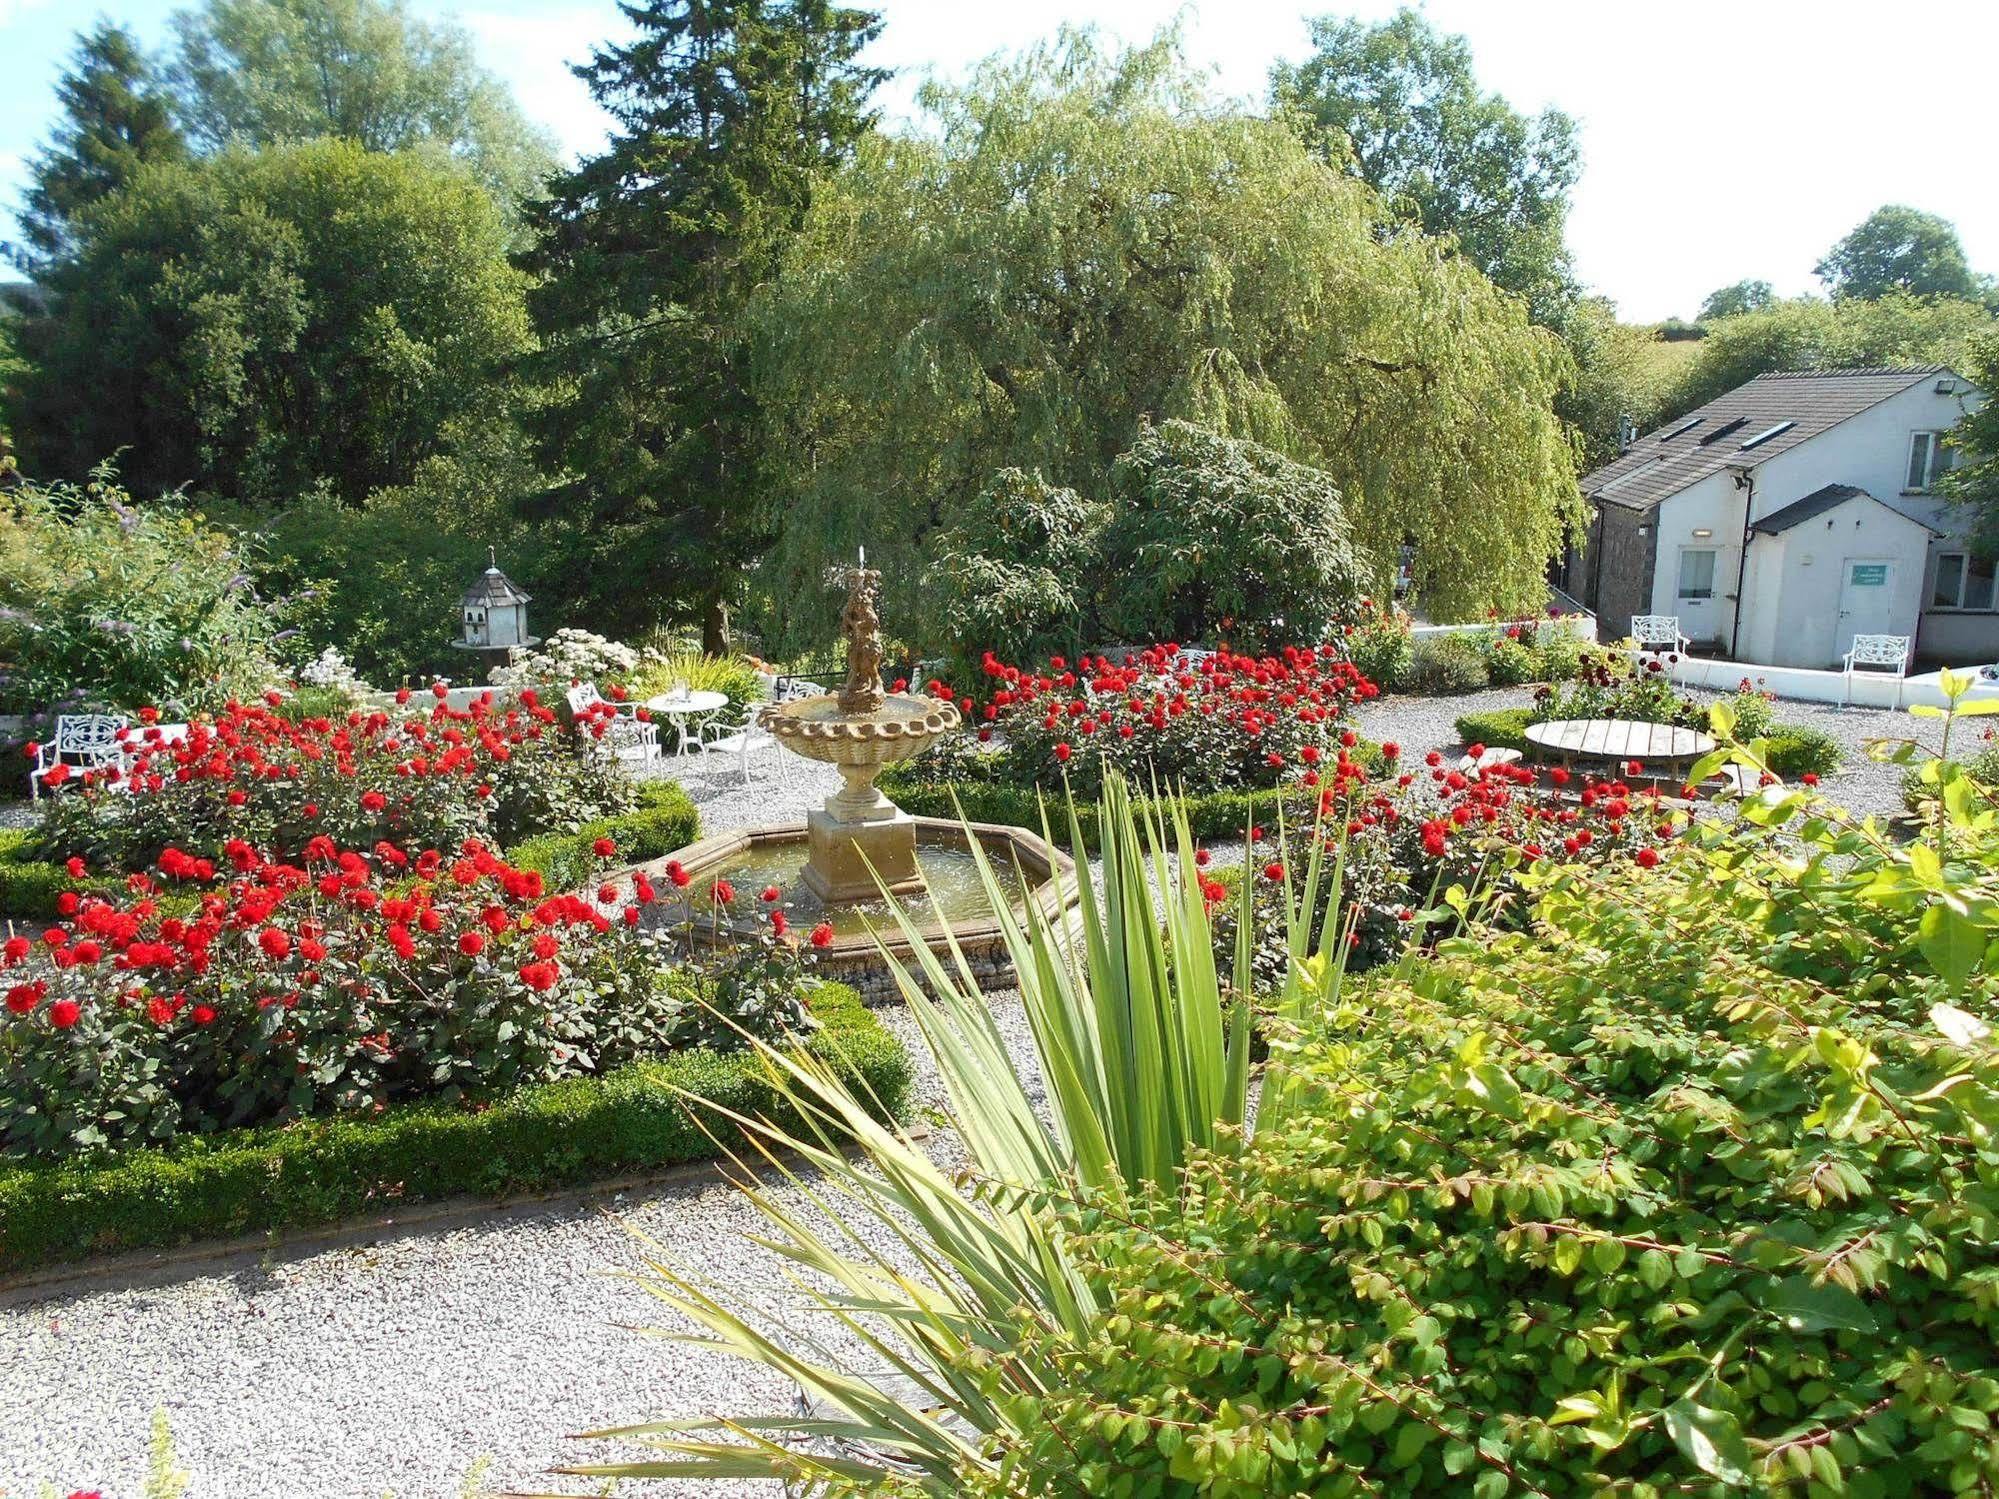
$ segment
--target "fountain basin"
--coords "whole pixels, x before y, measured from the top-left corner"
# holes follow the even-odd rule
[[[825,900],[807,876],[812,847],[806,822],[751,826],[718,834],[642,866],[661,893],[659,903],[647,908],[643,923],[650,928],[690,931],[696,942],[719,944],[755,938],[769,930],[768,907],[758,898],[764,887],[777,885],[793,935],[801,940],[823,919],[835,928],[832,944],[814,952],[819,975],[853,985],[871,1005],[900,997],[881,948],[908,962],[912,948],[876,891],[869,900]],[[1012,966],[965,841],[966,828],[954,820],[900,815],[907,820],[923,889],[897,897],[918,925],[923,941],[951,964],[944,940],[947,932],[956,939],[982,989],[1002,988],[1012,982]],[[1077,899],[1075,866],[1068,855],[1022,827],[974,823],[969,831],[980,841],[1017,914],[1030,900],[1054,918]],[[729,917],[718,921],[710,910],[708,892],[716,879],[728,880],[736,893]],[[675,899],[665,866],[676,859],[690,877],[686,905]]]

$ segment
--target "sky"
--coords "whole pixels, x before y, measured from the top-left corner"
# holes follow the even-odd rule
[[[1999,48],[1999,4],[1822,0],[1684,0],[1668,5],[1616,0],[1429,0],[1420,7],[1438,28],[1468,37],[1482,86],[1530,113],[1553,105],[1578,119],[1585,169],[1575,190],[1568,236],[1579,277],[1635,323],[1693,314],[1708,291],[1744,278],[1769,280],[1783,295],[1818,290],[1811,268],[1836,240],[1882,203],[1905,202],[1955,222],[1975,270],[1999,273],[1999,191],[1977,108]],[[1212,72],[1217,93],[1258,102],[1273,61],[1307,54],[1306,15],[1330,12],[1378,20],[1395,10],[1394,0],[873,0],[887,22],[871,60],[901,70],[884,101],[892,116],[906,116],[921,76],[955,77],[980,58],[1051,37],[1064,22],[1088,23],[1121,40],[1142,41],[1180,17],[1189,61]],[[425,16],[455,15],[475,36],[483,60],[572,154],[601,145],[608,123],[565,67],[625,26],[613,0],[409,0]],[[47,130],[72,33],[98,13],[128,24],[152,47],[165,40],[172,0],[0,0],[0,55],[8,62],[0,115],[0,205],[17,202],[26,162]]]

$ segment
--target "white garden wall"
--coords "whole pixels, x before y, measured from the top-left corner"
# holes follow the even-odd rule
[[[1732,692],[1746,680],[1755,688],[1786,698],[1811,702],[1840,704],[1850,700],[1855,707],[1906,708],[1919,702],[1942,707],[1946,701],[1938,682],[1938,674],[1933,672],[1897,679],[1878,672],[1858,672],[1849,680],[1843,672],[1775,666],[1684,656],[1667,666],[1673,680],[1682,685]],[[1976,698],[1999,697],[1999,683],[1979,683],[1969,694]]]

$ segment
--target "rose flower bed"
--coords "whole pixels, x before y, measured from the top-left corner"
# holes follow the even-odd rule
[[[1342,923],[1349,931],[1355,969],[1392,959],[1417,936],[1416,915],[1457,884],[1473,895],[1490,921],[1509,923],[1523,895],[1518,872],[1541,862],[1594,865],[1627,859],[1643,868],[1656,868],[1684,827],[1684,817],[1661,807],[1656,787],[1634,788],[1623,779],[1579,775],[1558,767],[1541,772],[1515,763],[1464,772],[1431,750],[1422,766],[1399,770],[1389,779],[1370,779],[1343,751],[1292,806],[1287,836],[1265,827],[1249,858],[1259,984],[1275,988],[1286,970],[1285,933],[1271,911],[1293,846],[1315,826],[1340,852]],[[1213,912],[1218,956],[1233,954],[1244,874],[1203,875],[1203,888]],[[1379,752],[1386,765],[1400,766],[1399,745],[1383,744]],[[1327,881],[1313,921],[1321,920],[1334,892]],[[1641,775],[1645,767],[1633,761],[1627,773]]]
[[[1134,786],[1170,788],[1185,796],[1192,825],[1202,835],[1239,834],[1257,809],[1298,778],[1329,762],[1344,738],[1363,762],[1370,759],[1341,723],[1352,705],[1377,691],[1355,667],[1331,651],[1289,646],[1272,656],[1252,657],[1220,651],[1193,661],[1171,643],[1112,655],[1085,656],[1072,665],[1059,655],[1035,671],[1011,665],[985,653],[983,700],[932,682],[936,695],[954,696],[976,730],[883,775],[879,784],[906,810],[925,815],[955,816],[953,794],[970,819],[1037,826],[1039,793],[1059,794],[1065,782],[1085,805],[1097,795],[1109,770],[1122,772]],[[1093,835],[1092,809],[1082,804],[1086,840]]]
[[[711,1155],[715,1147],[679,1092],[751,1113],[776,1102],[742,1037],[792,1037],[829,1048],[829,1059],[895,1109],[907,1085],[907,1058],[847,988],[812,981],[800,957],[810,939],[774,936],[697,967],[684,961],[684,934],[641,924],[656,892],[644,876],[577,895],[550,895],[537,872],[513,867],[473,840],[456,853],[343,850],[322,834],[296,863],[266,859],[241,841],[229,845],[226,886],[207,859],[169,849],[158,876],[131,875],[121,899],[65,894],[66,919],[0,946],[0,1064],[11,1084],[0,1100],[0,1168],[0,1267],[241,1229],[323,1221],[380,1201],[551,1184]],[[183,882],[204,888],[192,903],[168,899]]]
[[[440,687],[415,699],[405,690],[397,708],[291,720],[278,712],[278,694],[259,704],[230,703],[214,721],[195,722],[184,739],[162,742],[154,710],[142,710],[126,741],[132,756],[130,773],[78,774],[79,785],[53,798],[35,842],[44,858],[82,857],[95,870],[146,871],[171,847],[219,862],[232,839],[276,857],[295,858],[319,836],[363,849],[384,841],[406,852],[453,847],[469,836],[500,846],[623,811],[634,801],[635,789],[594,746],[604,727],[595,719],[570,730],[528,690],[515,706],[498,707],[489,693],[464,710],[450,707]]]

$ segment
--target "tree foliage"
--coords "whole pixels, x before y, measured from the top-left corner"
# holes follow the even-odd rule
[[[1981,294],[1980,280],[1971,272],[1955,227],[1941,217],[1901,205],[1886,205],[1873,213],[1833,247],[1814,269],[1834,298],[1875,299],[1898,291],[1918,295],[1972,300]]]
[[[1939,487],[1947,495],[1971,506],[1973,541],[1982,556],[1999,557],[1999,400],[1993,397],[1999,390],[1999,326],[1985,333],[1970,349],[1963,364],[1965,375],[1985,393],[1984,401],[1960,420],[1950,437],[1958,466],[1945,476]]]
[[[1095,588],[1103,576],[1103,549],[1113,507],[1012,467],[999,471],[950,517],[936,544],[940,620],[949,639],[973,665],[976,651],[990,650],[1009,660],[1036,659],[1084,650],[1095,615]]]
[[[1961,361],[1971,341],[1991,325],[1991,316],[1977,303],[1919,296],[1897,291],[1870,300],[1856,297],[1830,302],[1808,297],[1777,302],[1766,309],[1725,319],[1714,325],[1672,387],[1661,412],[1662,419],[1698,407],[1759,374],[1779,370]]]
[[[1300,65],[1280,64],[1272,74],[1274,100],[1307,120],[1327,158],[1380,192],[1395,217],[1433,236],[1453,236],[1464,253],[1498,285],[1527,298],[1541,316],[1567,297],[1572,285],[1563,236],[1570,192],[1581,170],[1574,121],[1552,108],[1531,119],[1512,108],[1500,95],[1480,92],[1466,39],[1437,32],[1419,11],[1404,8],[1380,24],[1325,15],[1310,22],[1314,54]]]
[[[451,423],[490,413],[509,395],[505,369],[529,344],[522,277],[506,263],[504,222],[490,197],[463,171],[430,155],[371,153],[348,141],[322,140],[153,166],[86,214],[78,255],[50,276],[48,311],[21,328],[32,363],[17,424],[28,471],[60,477],[82,473],[101,455],[130,447],[125,469],[140,493],[187,484],[231,498],[271,499],[301,493],[322,481],[350,501],[379,486],[403,482],[443,446]]]
[[[476,63],[469,34],[457,22],[430,23],[412,15],[405,0],[207,0],[172,17],[176,40],[171,72],[177,108],[195,142],[211,152],[232,145],[265,146],[325,136],[342,137],[379,153],[433,147],[461,162],[509,211],[535,192],[555,163],[554,143],[546,131],[528,122],[505,85]]]
[[[38,274],[75,251],[73,223],[85,209],[123,186],[145,163],[184,157],[186,145],[171,115],[169,99],[129,30],[101,20],[90,32],[79,35],[70,66],[56,88],[61,111],[50,140],[29,166],[30,181],[19,216],[23,243],[7,246],[8,257],[25,271]]]
[[[1561,346],[1469,264],[1416,235],[1383,236],[1374,195],[1316,159],[1287,125],[1206,105],[1166,44],[1111,58],[1073,35],[1060,48],[985,67],[966,88],[927,90],[936,132],[866,141],[854,165],[818,196],[779,281],[759,300],[760,395],[785,420],[770,486],[789,506],[778,545],[760,580],[767,621],[779,639],[807,643],[824,633],[821,568],[863,541],[884,566],[894,629],[934,640],[939,628],[922,605],[939,535],[999,469],[1015,467],[1087,496],[1110,494],[1113,465],[1151,420],[1184,419],[1324,470],[1344,499],[1355,542],[1380,561],[1418,538],[1417,584],[1432,609],[1470,614],[1540,596],[1542,568],[1575,508],[1571,453],[1550,405],[1569,365]]]
[[[710,648],[720,648],[736,575],[768,542],[771,509],[763,489],[762,416],[746,379],[742,331],[748,299],[774,274],[782,247],[805,213],[816,183],[873,127],[867,101],[883,75],[854,59],[880,27],[875,14],[819,0],[638,0],[620,7],[639,33],[630,43],[602,48],[575,70],[619,125],[608,149],[556,179],[532,218],[539,239],[527,263],[542,277],[533,308],[548,345],[542,371],[556,394],[536,427],[550,468],[564,475],[542,508],[589,520],[599,551],[569,585],[592,598],[608,624],[633,628],[667,612],[703,620]],[[661,591],[644,595],[627,584],[634,565],[658,579]]]
[[[1742,280],[1712,292],[1703,300],[1698,315],[1698,321],[1707,322],[1766,309],[1777,301],[1772,284],[1762,280]]]

